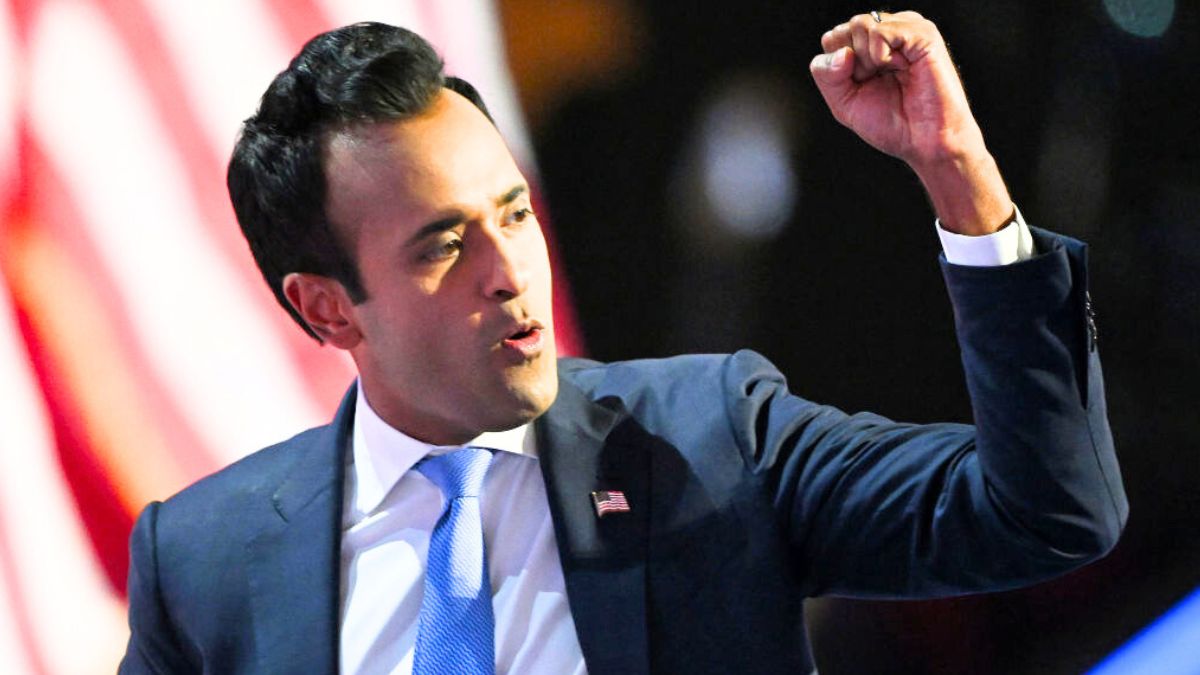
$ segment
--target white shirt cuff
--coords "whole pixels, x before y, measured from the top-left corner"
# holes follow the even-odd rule
[[[977,236],[963,235],[947,231],[941,227],[940,220],[935,220],[935,227],[941,242],[947,261],[954,264],[968,266],[996,266],[1005,265],[1030,258],[1034,255],[1032,236],[1019,209],[1014,205],[1015,217],[1010,223],[993,234]]]

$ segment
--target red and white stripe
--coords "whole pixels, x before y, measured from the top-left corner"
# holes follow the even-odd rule
[[[148,500],[165,498],[191,481],[261,446],[328,419],[354,368],[339,351],[318,348],[289,321],[260,279],[233,218],[224,187],[224,169],[241,121],[252,113],[265,86],[309,37],[330,27],[367,19],[405,25],[430,38],[446,58],[448,69],[479,86],[519,161],[532,174],[531,153],[505,62],[494,9],[484,0],[222,0],[200,3],[165,0],[13,0],[0,6],[0,374],[0,673],[110,673],[125,648],[124,591],[127,535],[135,515]],[[578,352],[566,291],[559,285],[556,309],[562,353]]]

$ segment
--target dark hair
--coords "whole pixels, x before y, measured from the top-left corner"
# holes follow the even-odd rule
[[[276,76],[264,94],[257,113],[245,121],[228,166],[227,183],[237,219],[261,273],[279,302],[310,336],[322,341],[284,297],[282,278],[292,272],[314,273],[335,279],[343,285],[354,303],[367,299],[355,260],[326,216],[325,137],[352,124],[406,119],[426,111],[443,86],[464,96],[491,118],[478,92],[467,81],[444,75],[442,61],[427,40],[406,29],[375,23],[359,23],[320,34],[309,41],[283,72]]]

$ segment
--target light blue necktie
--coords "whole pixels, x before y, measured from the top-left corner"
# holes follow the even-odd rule
[[[494,674],[494,618],[490,583],[484,546],[479,495],[492,455],[490,451],[478,448],[466,448],[423,460],[414,467],[440,488],[448,503],[432,534],[429,547],[426,579],[414,659],[413,675]]]

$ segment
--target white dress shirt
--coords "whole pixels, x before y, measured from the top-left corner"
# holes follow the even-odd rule
[[[411,673],[430,535],[445,505],[440,490],[419,472],[409,470],[427,454],[440,454],[457,449],[426,445],[389,426],[371,409],[360,386],[355,412],[352,455],[348,459],[341,542],[341,601],[340,670],[344,673]],[[586,671],[565,591],[565,584],[531,426],[527,425],[505,432],[484,434],[467,445],[496,449],[480,497],[496,627],[496,673],[583,675]]]
[[[947,231],[941,227],[940,221],[935,221],[935,228],[937,232],[947,260],[954,264],[969,266],[1000,266],[1030,258],[1034,255],[1032,236],[1019,209],[1014,205],[1014,219],[1000,230],[990,235],[978,236],[963,235]]]
[[[352,455],[347,457],[341,543],[341,603],[340,668],[342,673],[411,674],[430,535],[443,510],[442,492],[419,472],[409,470],[427,454],[441,454],[455,449],[424,444],[389,426],[371,408],[360,386],[355,412]],[[586,670],[565,591],[565,585],[531,425],[525,425],[505,432],[484,434],[467,445],[497,449],[480,497],[494,606],[497,672],[536,675],[583,675]],[[1014,221],[996,234],[975,237],[952,234],[935,225],[948,261],[957,265],[1005,265],[1033,256],[1032,238],[1018,210]]]

